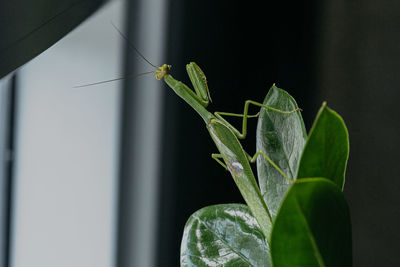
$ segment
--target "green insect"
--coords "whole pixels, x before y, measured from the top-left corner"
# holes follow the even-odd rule
[[[194,89],[194,91],[190,89],[187,85],[173,78],[170,73],[171,66],[166,64],[160,67],[156,67],[147,60],[137,51],[147,62],[158,70],[142,74],[155,73],[156,79],[165,81],[168,86],[200,115],[204,121],[211,137],[218,148],[219,152],[210,156],[230,172],[242,195],[260,226],[265,236],[269,238],[272,224],[272,217],[263,198],[251,168],[250,163],[254,163],[260,154],[291,183],[294,182],[262,151],[257,151],[253,157],[246,153],[238,139],[245,139],[247,132],[247,118],[258,117],[258,114],[249,116],[248,111],[250,104],[276,112],[290,115],[301,110],[284,111],[273,108],[251,100],[245,102],[243,114],[239,114],[223,112],[217,112],[211,113],[206,109],[211,101],[210,95],[205,75],[198,65],[192,62],[187,65],[186,69]],[[241,132],[224,119],[222,116],[243,117]],[[119,80],[124,78],[115,79],[78,86],[76,87],[84,87]]]
[[[113,25],[118,32],[141,57],[156,70],[133,76],[133,77],[145,74],[155,73],[156,79],[165,81],[168,86],[200,115],[204,121],[211,137],[218,148],[219,152],[210,156],[230,172],[242,195],[258,223],[266,238],[269,238],[272,224],[272,217],[263,198],[251,168],[250,163],[254,163],[260,154],[291,183],[294,181],[284,173],[263,151],[257,151],[253,157],[246,153],[238,139],[245,139],[247,132],[247,118],[258,117],[258,114],[249,116],[248,111],[250,104],[276,112],[290,115],[302,109],[297,109],[290,111],[284,111],[273,108],[251,100],[245,102],[243,114],[239,114],[223,112],[217,112],[211,113],[206,109],[211,101],[210,94],[206,78],[203,72],[197,64],[193,62],[187,64],[186,69],[194,89],[194,91],[190,89],[187,85],[173,78],[170,73],[171,66],[166,64],[158,67],[148,61],[117,27]],[[241,132],[224,119],[222,116],[227,116],[242,117],[242,130]],[[76,87],[84,87],[124,79],[128,77],[124,77],[80,86]]]
[[[248,109],[250,104],[273,111],[289,115],[300,110],[284,111],[249,100],[245,101],[243,114],[220,112],[211,113],[206,109],[211,100],[206,78],[203,72],[196,63],[192,62],[186,65],[187,72],[194,89],[194,91],[190,89],[187,85],[173,78],[170,73],[171,66],[166,64],[162,65],[155,73],[158,80],[164,80],[171,89],[186,102],[201,116],[205,123],[208,131],[219,151],[220,152],[211,155],[217,162],[230,172],[241,193],[253,214],[257,220],[265,236],[269,238],[272,221],[272,217],[264,201],[249,163],[254,163],[260,154],[283,175],[282,176],[292,182],[292,180],[262,151],[257,151],[253,157],[246,153],[238,139],[245,139],[247,132],[247,119],[259,115],[248,115]],[[222,116],[234,116],[243,118],[241,132],[224,119]]]

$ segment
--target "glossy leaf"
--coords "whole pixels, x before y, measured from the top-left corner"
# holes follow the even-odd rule
[[[284,200],[275,220],[271,237],[271,255],[274,267],[311,267],[315,266],[334,267],[343,267],[352,266],[351,222],[348,208],[342,192],[336,185],[329,180],[324,178],[307,178],[295,181]]]
[[[230,267],[238,266],[271,266],[270,262],[269,247],[255,219],[246,205],[238,204],[221,204],[223,205],[208,206],[194,213],[189,219],[186,224],[182,240],[181,249],[181,266],[232,266]]]
[[[349,142],[347,129],[341,117],[334,111],[328,108],[324,102],[317,115],[316,119],[310,131],[300,162],[297,178],[312,177],[325,177],[331,180],[343,190],[345,180],[345,173],[349,152]]]
[[[274,163],[278,165],[285,174],[294,179],[297,172],[299,162],[307,136],[302,117],[300,112],[293,114],[283,114],[262,108],[259,116],[257,130],[257,150],[262,150],[271,158]],[[281,202],[289,187],[289,181],[282,176],[273,166],[266,161],[264,157],[259,156],[257,162],[258,179],[262,195],[270,211],[272,216],[275,216],[279,208]],[[285,91],[273,85],[269,91],[265,99],[263,104],[282,110],[289,111],[298,108],[294,99]]]

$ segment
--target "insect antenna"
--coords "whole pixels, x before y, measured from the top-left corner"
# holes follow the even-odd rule
[[[133,78],[149,74],[157,72],[158,71],[148,71],[150,72],[145,72],[137,74],[134,74],[118,78],[103,81],[87,84],[75,86],[72,88],[80,88],[85,87],[102,84],[126,79]]]
[[[158,67],[153,64],[145,57],[140,52],[127,37],[127,36],[122,33],[112,21],[110,21],[111,24],[119,34],[129,45],[141,58],[151,66],[157,70],[153,71],[150,71],[137,74],[134,74],[122,77],[97,82],[75,86],[72,88],[80,88],[85,87],[102,84],[131,78],[135,78],[140,76],[158,72],[160,71],[160,67]]]
[[[115,29],[120,35],[123,39],[124,38],[131,48],[133,48],[138,55],[145,61],[150,65],[158,70],[160,68],[153,64],[140,53],[139,51],[127,37],[127,36],[122,33],[111,20],[110,22]]]

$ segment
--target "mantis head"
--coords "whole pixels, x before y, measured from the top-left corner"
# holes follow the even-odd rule
[[[169,72],[172,66],[170,65],[164,64],[160,67],[157,68],[160,69],[156,71],[156,76],[155,76],[157,80],[162,80],[165,76],[165,75],[169,74]]]

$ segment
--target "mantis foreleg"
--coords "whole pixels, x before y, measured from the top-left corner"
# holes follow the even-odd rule
[[[204,106],[206,106],[212,101],[211,98],[208,87],[206,77],[203,72],[197,64],[193,62],[187,64],[186,67],[187,72],[195,91],[197,96],[204,104]]]
[[[227,127],[229,127],[239,139],[243,139],[246,137],[247,131],[247,119],[253,117],[255,117],[259,114],[255,115],[248,115],[248,109],[250,104],[268,109],[269,110],[284,114],[291,114],[293,113],[301,110],[300,108],[290,111],[284,111],[265,105],[251,100],[247,100],[244,106],[244,110],[243,114],[239,114],[223,112],[214,112],[215,116],[225,123]],[[243,117],[242,126],[242,133],[238,130],[227,121],[221,116],[228,116]]]

